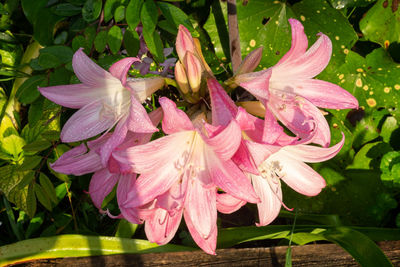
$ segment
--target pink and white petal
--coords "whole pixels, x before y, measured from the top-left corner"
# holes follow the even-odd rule
[[[240,145],[242,138],[241,131],[240,127],[235,120],[232,120],[225,128],[216,135],[210,138],[206,138],[204,140],[211,149],[223,160],[229,160],[236,152]]]
[[[179,28],[176,41],[176,50],[180,61],[184,61],[183,60],[187,51],[192,52],[190,53],[195,53],[195,45],[192,37],[189,31],[183,25],[179,25]]]
[[[210,235],[214,226],[216,225],[217,219],[216,196],[216,186],[211,186],[207,188],[197,179],[194,179],[190,181],[189,180],[188,185],[187,194],[185,202],[185,210],[190,217],[196,231],[206,240]]]
[[[148,239],[151,242],[157,243],[159,245],[163,245],[168,243],[174,236],[180,224],[182,217],[183,210],[181,210],[172,216],[170,216],[166,210],[160,208],[155,210],[153,216],[145,222],[145,232]]]
[[[254,174],[258,174],[258,170],[250,153],[247,147],[245,141],[244,143],[243,139],[238,149],[234,155],[233,154],[232,160],[240,169],[246,172],[252,173]]]
[[[177,132],[186,131],[190,131],[194,130],[193,124],[185,113],[185,112],[177,108],[175,103],[169,99],[165,97],[160,97],[159,102],[163,110],[164,118],[163,116],[162,127],[163,131],[167,134],[172,134]]]
[[[126,122],[128,129],[133,132],[142,133],[153,133],[158,131],[158,129],[154,126],[149,117],[145,109],[142,105],[135,97],[136,96],[131,95],[131,101],[129,111],[129,115]]]
[[[325,69],[329,62],[331,56],[332,50],[332,44],[328,36],[321,33],[319,33],[319,39],[301,56],[283,64],[273,67],[271,82],[276,81],[283,80],[287,80],[287,77],[291,77],[291,79],[301,78],[302,79],[309,78],[313,78]]]
[[[194,137],[195,131],[191,131],[189,132],[181,132],[166,136],[163,137],[146,144],[129,148],[125,150],[113,152],[114,158],[122,163],[131,165],[133,169],[136,173],[150,173],[166,167],[168,165],[184,166],[188,160],[187,149],[190,147]]]
[[[280,136],[285,134],[283,128],[278,123],[276,119],[273,115],[269,108],[265,108],[264,125],[262,142],[265,143],[269,144],[273,144],[277,141]]]
[[[135,96],[138,101],[142,103],[146,101],[147,97],[148,98],[155,92],[159,89],[163,87],[165,83],[165,79],[162,77],[150,77],[148,78],[128,78],[126,82],[125,86],[128,87]]]
[[[314,170],[306,164],[301,161],[292,158],[287,156],[287,153],[280,153],[278,152],[270,157],[268,160],[270,162],[278,162],[282,168],[281,173],[281,178],[286,184],[299,193],[308,196],[313,196],[318,195],[321,191],[326,185],[325,180]]]
[[[108,114],[104,115],[103,106],[101,102],[97,101],[85,106],[72,115],[66,123],[63,128],[61,134],[61,140],[64,142],[74,142],[84,140],[90,138],[99,134],[113,126],[115,122],[115,118]]]
[[[344,134],[342,132],[342,140],[332,147],[326,148],[309,145],[303,145],[303,144],[291,146],[286,146],[281,149],[282,153],[287,153],[288,156],[302,161],[311,163],[322,162],[330,159],[334,157],[340,150],[344,144],[345,138]]]
[[[260,223],[256,223],[257,226],[264,226],[270,224],[274,220],[275,220],[279,213],[282,205],[282,194],[281,185],[279,181],[275,182],[272,181],[268,182],[267,180],[260,176],[255,175],[251,175],[251,179],[253,184],[254,189],[261,200],[259,203],[257,203],[259,218]]]
[[[75,52],[72,61],[72,66],[76,75],[81,82],[89,86],[96,87],[101,86],[105,86],[110,89],[114,86],[118,86],[121,87],[121,83],[118,79],[113,76],[108,72],[92,61],[82,50],[82,47]]]
[[[239,107],[235,117],[236,122],[239,124],[241,130],[244,131],[251,131],[256,130],[256,125],[258,118],[249,114],[244,108],[240,107]]]
[[[95,206],[99,209],[101,209],[101,206],[104,199],[112,190],[118,180],[120,175],[111,173],[106,169],[102,169],[102,170],[96,172],[92,177],[89,187],[89,193]]]
[[[322,108],[337,109],[354,109],[358,108],[358,100],[354,96],[344,89],[339,86],[332,83],[320,80],[314,79],[307,79],[303,80],[297,80],[292,82],[293,93],[301,96],[305,98],[315,105]]]
[[[251,203],[257,203],[259,199],[253,189],[250,181],[238,167],[230,160],[224,162],[211,153],[208,153],[206,157],[206,168],[215,185],[217,186],[227,193],[232,195],[232,196]]]
[[[81,108],[95,101],[109,96],[109,92],[106,87],[94,87],[84,84],[73,84],[71,85],[63,85],[47,87],[42,87],[38,88],[41,94],[50,100],[62,106],[76,109]]]
[[[215,126],[220,125],[224,126],[228,124],[236,115],[237,111],[237,107],[233,101],[222,87],[215,78],[211,78],[207,80],[207,83],[210,95],[212,110],[212,124]]]
[[[261,164],[269,157],[273,154],[279,151],[281,148],[280,146],[265,144],[263,144],[247,140],[243,140],[256,166],[258,166]]]
[[[85,145],[81,144],[80,146],[76,147],[65,153],[55,162],[49,165],[52,169],[58,172],[66,174],[70,174],[78,176],[81,175],[94,172],[99,170],[102,168],[99,156],[93,151],[85,153],[87,149]]]
[[[184,218],[188,229],[193,239],[200,248],[207,253],[213,255],[215,255],[216,244],[217,238],[217,228],[216,223],[213,227],[208,237],[209,238],[204,238],[196,229],[186,208],[184,211]]]
[[[265,101],[269,99],[269,83],[271,76],[272,72],[271,69],[270,69],[258,72],[258,74],[256,78],[247,81],[241,82],[240,81],[240,86],[247,90],[261,101]]]
[[[224,193],[220,194],[217,194],[217,210],[222,213],[226,214],[230,214],[238,210],[247,203],[247,202],[237,198],[236,198],[228,194]]]
[[[122,85],[125,85],[126,83],[127,78],[127,74],[131,66],[134,62],[136,62],[140,61],[138,58],[134,57],[127,57],[125,58],[120,60],[114,63],[109,69],[110,74],[121,81]]]
[[[126,122],[126,118],[120,120],[115,128],[115,129],[110,138],[101,146],[100,151],[101,163],[105,168],[107,165],[107,163],[114,149],[118,147],[124,140],[127,134],[128,130],[128,128]]]
[[[291,61],[302,55],[306,52],[308,46],[308,42],[306,34],[304,32],[304,28],[303,26],[298,20],[290,18],[289,22],[291,26],[291,37],[292,35],[291,47],[289,51],[281,58],[277,64],[278,65]]]

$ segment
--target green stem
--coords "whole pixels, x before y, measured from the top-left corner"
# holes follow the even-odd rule
[[[14,233],[18,240],[23,240],[22,234],[20,232],[17,225],[16,226],[14,214],[10,205],[8,201],[4,195],[3,196],[3,200],[6,210],[7,215],[11,226],[12,230]]]
[[[224,17],[220,3],[220,1],[216,0],[212,2],[212,11],[215,21],[215,22],[217,28],[218,34],[223,51],[223,52],[225,56],[228,60],[229,62],[231,59],[230,55],[229,40],[229,35]]]

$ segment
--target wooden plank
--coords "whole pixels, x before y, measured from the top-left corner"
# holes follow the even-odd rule
[[[209,255],[201,251],[165,253],[138,254],[122,255],[101,256],[49,259],[45,259],[17,264],[12,266],[25,266],[29,267],[50,266],[66,266],[70,267],[85,266],[142,266],[146,267],[153,266],[174,266],[172,267],[203,266],[234,267],[243,266],[284,266],[285,262],[286,246],[279,247],[257,248],[223,249],[217,250],[217,256]],[[359,266],[350,255],[340,247],[334,244],[312,244],[314,245],[292,246],[292,260],[293,266]],[[378,244],[392,262],[394,266],[400,266],[400,241],[387,241],[378,243]]]

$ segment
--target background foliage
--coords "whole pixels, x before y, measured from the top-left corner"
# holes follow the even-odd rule
[[[91,175],[76,177],[53,172],[48,166],[63,153],[79,143],[61,144],[59,140],[60,129],[73,112],[50,102],[40,95],[37,87],[79,82],[72,70],[71,61],[74,52],[80,48],[105,69],[122,57],[139,55],[148,58],[146,68],[163,73],[163,62],[168,58],[177,58],[175,52],[169,55],[165,49],[174,46],[178,25],[183,24],[201,41],[205,58],[219,79],[224,80],[232,75],[230,63],[225,2],[208,0],[168,1],[139,0],[4,0],[0,4],[0,189],[0,246],[20,240],[64,234],[111,235],[126,237],[144,238],[143,231],[122,220],[114,220],[98,213],[86,192]],[[341,131],[345,133],[346,143],[339,155],[328,162],[312,165],[327,180],[327,186],[319,196],[310,199],[285,188],[284,197],[285,204],[296,209],[299,222],[369,227],[400,227],[399,203],[400,181],[400,112],[399,108],[400,90],[400,19],[399,2],[395,0],[303,0],[299,1],[250,0],[237,2],[242,57],[259,46],[264,46],[263,56],[258,69],[268,68],[277,62],[290,47],[291,35],[287,18],[298,18],[303,24],[311,45],[320,31],[327,34],[333,42],[333,52],[330,65],[317,77],[338,84],[356,96],[360,104],[359,110],[326,110],[331,127],[333,145],[341,139]],[[254,206],[248,205],[235,215],[221,217],[219,224],[223,226],[248,226],[257,221]],[[182,225],[181,234],[174,239],[174,243],[190,245],[191,241]],[[283,211],[277,224],[292,224],[293,215]],[[118,210],[111,194],[103,204],[112,210]],[[179,95],[172,85],[159,95]],[[132,75],[141,75],[139,69],[144,66],[137,66]],[[240,89],[231,94],[240,98]],[[308,243],[298,238],[297,244]],[[235,240],[231,245],[245,241]]]

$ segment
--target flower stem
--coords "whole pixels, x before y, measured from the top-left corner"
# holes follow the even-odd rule
[[[241,62],[241,58],[240,41],[238,26],[237,15],[236,0],[228,0],[227,3],[228,20],[229,36],[230,52],[233,72],[236,72]]]

